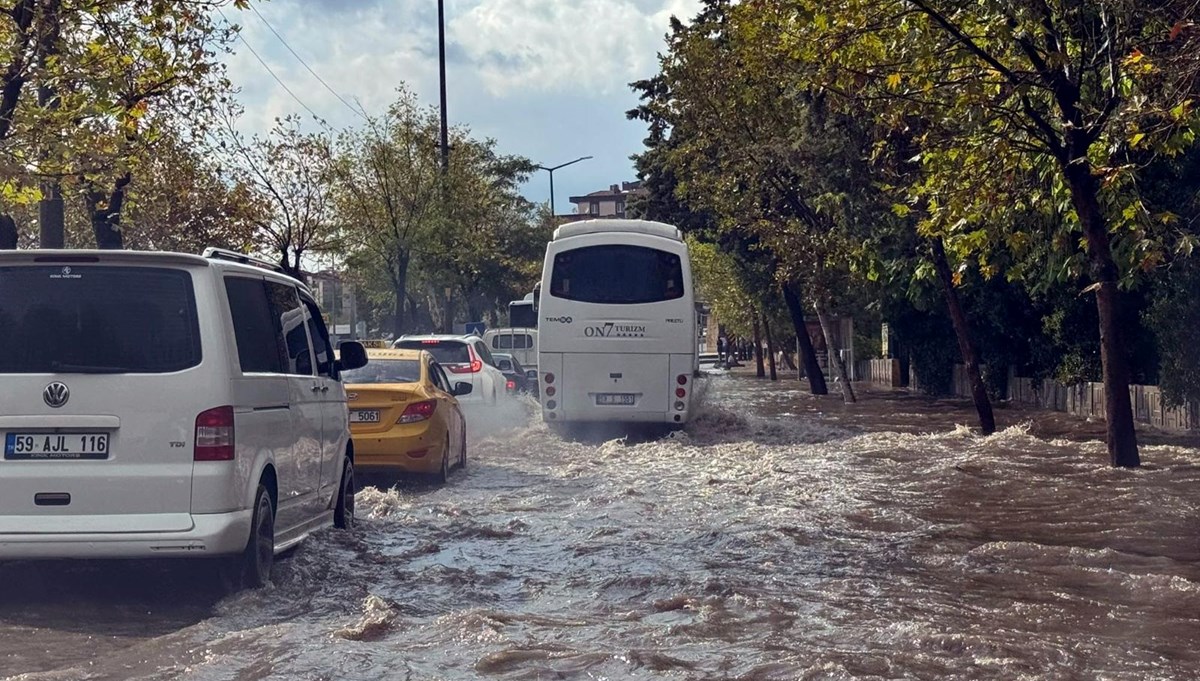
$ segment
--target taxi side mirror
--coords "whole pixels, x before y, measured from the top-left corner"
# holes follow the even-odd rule
[[[463,382],[456,382],[453,387],[452,395],[456,397],[467,395],[473,392],[473,386],[471,383]]]

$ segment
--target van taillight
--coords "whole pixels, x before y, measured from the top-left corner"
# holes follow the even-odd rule
[[[202,412],[196,417],[194,452],[194,461],[228,461],[234,459],[235,444],[234,437],[234,412],[232,407],[224,406]]]

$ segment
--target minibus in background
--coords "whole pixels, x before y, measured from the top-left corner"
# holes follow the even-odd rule
[[[534,309],[534,297],[531,292],[523,300],[509,302],[509,326],[505,328],[491,329],[485,332],[483,338],[493,352],[511,354],[523,366],[531,369],[537,365],[537,324]]]
[[[558,227],[547,247],[542,278],[535,301],[538,318],[538,367],[543,418],[549,424],[598,422],[682,425],[692,416],[697,360],[696,313],[688,249],[678,228],[658,222],[618,219],[581,221]]]

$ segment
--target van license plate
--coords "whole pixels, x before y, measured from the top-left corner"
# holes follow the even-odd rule
[[[351,423],[378,423],[380,420],[380,412],[376,410],[353,410],[349,412],[349,419]]]
[[[4,458],[8,460],[34,460],[79,459],[102,460],[108,458],[109,435],[105,433],[75,433],[67,434],[21,433],[11,432],[6,434],[5,443]]]
[[[635,404],[635,394],[629,394],[603,393],[596,395],[597,405],[614,405],[631,406]]]

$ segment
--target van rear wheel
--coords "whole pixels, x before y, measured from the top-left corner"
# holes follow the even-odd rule
[[[271,497],[266,487],[260,483],[257,490],[250,536],[245,549],[241,557],[243,584],[250,588],[260,588],[270,581],[274,558],[274,509]]]
[[[356,489],[353,464],[348,456],[344,463],[341,483],[335,508],[334,519],[334,526],[341,529],[352,529],[355,523],[355,493]]]

